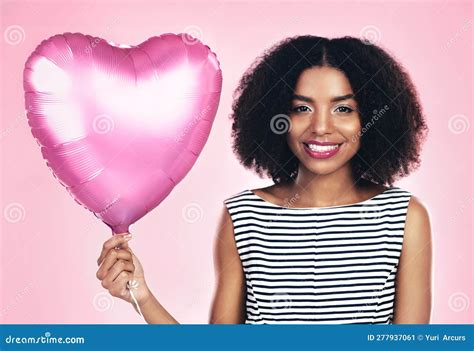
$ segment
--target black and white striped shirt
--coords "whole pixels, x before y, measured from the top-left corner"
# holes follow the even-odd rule
[[[280,206],[269,202],[247,189],[223,201],[232,219],[236,244],[245,274],[247,291],[246,306],[246,324],[294,323],[341,324],[369,323],[378,324],[392,324],[396,274],[402,246],[406,215],[411,193],[398,187],[392,187],[369,199],[355,204],[325,207],[302,208]]]

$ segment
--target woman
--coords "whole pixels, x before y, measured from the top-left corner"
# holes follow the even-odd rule
[[[427,128],[417,94],[409,76],[400,64],[383,49],[352,37],[330,39],[312,36],[301,36],[286,39],[257,59],[240,81],[233,106],[233,126],[234,150],[244,166],[271,177],[275,184],[266,188],[242,191],[225,200],[215,244],[216,288],[209,323],[429,323],[431,311],[431,232],[428,211],[420,200],[407,191],[393,185],[395,180],[408,174],[419,165],[421,145],[426,136]],[[112,295],[132,302],[126,283],[132,279],[139,281],[135,296],[147,323],[178,323],[147,288],[142,266],[127,244],[131,236],[117,235],[106,241],[99,258],[97,276]]]

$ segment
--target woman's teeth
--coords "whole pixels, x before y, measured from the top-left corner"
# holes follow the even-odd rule
[[[311,151],[318,152],[324,152],[331,151],[336,149],[341,145],[328,145],[322,146],[324,145],[310,144],[305,144]]]

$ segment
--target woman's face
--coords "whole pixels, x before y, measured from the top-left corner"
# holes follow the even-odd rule
[[[329,174],[343,167],[350,167],[349,161],[357,152],[360,147],[359,139],[361,127],[357,103],[352,95],[353,91],[347,78],[343,72],[331,67],[318,67],[308,68],[302,72],[297,82],[295,93],[290,112],[290,128],[287,134],[287,142],[292,151],[299,160],[301,166],[316,174]]]

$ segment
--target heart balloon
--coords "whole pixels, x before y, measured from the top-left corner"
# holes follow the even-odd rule
[[[116,233],[129,232],[129,226],[161,203],[194,165],[208,138],[218,106],[222,83],[222,75],[216,55],[206,45],[186,34],[166,34],[151,38],[136,46],[117,45],[102,39],[78,33],[63,33],[43,41],[27,59],[24,70],[25,101],[29,125],[53,174],[66,188],[76,201],[91,211]]]

